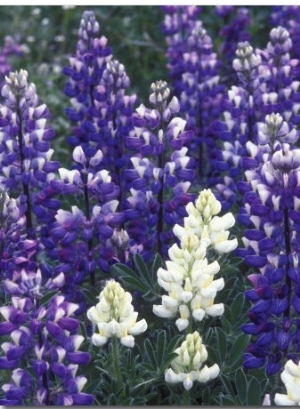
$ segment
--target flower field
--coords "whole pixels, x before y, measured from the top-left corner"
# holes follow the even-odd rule
[[[300,405],[300,51],[300,6],[95,6],[87,8],[80,6],[0,6],[0,52],[0,298],[0,406],[172,405],[289,406]]]

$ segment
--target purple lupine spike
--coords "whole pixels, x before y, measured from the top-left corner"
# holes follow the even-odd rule
[[[99,150],[103,151],[104,156],[97,170],[105,169],[110,171],[115,183],[120,184],[121,180],[120,174],[121,170],[128,161],[124,155],[124,139],[130,128],[130,119],[136,99],[135,95],[125,95],[126,90],[129,86],[130,82],[123,65],[113,58],[111,49],[108,45],[105,37],[97,37],[100,28],[95,15],[92,11],[85,11],[80,24],[76,55],[70,58],[70,67],[65,68],[64,73],[70,78],[66,85],[65,92],[71,99],[72,108],[68,108],[66,112],[69,118],[75,125],[72,130],[73,134],[67,141],[74,147],[81,146],[84,151],[88,161]]]
[[[28,74],[24,69],[19,72],[11,72],[5,79],[5,83],[1,91],[4,101],[0,108],[0,128],[3,135],[1,142],[0,177],[1,183],[10,188],[10,195],[18,199],[20,207],[24,206],[27,224],[27,235],[34,238],[36,225],[51,220],[60,203],[51,197],[51,192],[47,191],[48,183],[59,167],[58,163],[51,160],[53,152],[50,148],[50,142],[54,135],[54,130],[47,125],[48,111],[46,104],[40,104],[34,84],[27,81]]]
[[[130,236],[138,246],[142,245],[144,257],[151,254],[150,249],[157,245],[159,253],[163,246],[162,239],[170,236],[162,234],[170,228],[164,223],[166,222],[173,226],[173,222],[178,221],[186,200],[191,200],[193,195],[186,193],[194,177],[194,160],[187,156],[187,146],[193,137],[193,132],[186,127],[186,121],[174,115],[180,110],[178,99],[171,96],[168,84],[164,81],[158,81],[151,85],[152,92],[149,98],[152,108],[148,108],[142,104],[136,110],[132,117],[133,130],[126,140],[127,148],[136,153],[131,159],[132,167],[124,171],[124,176],[128,190],[132,194],[125,198],[123,205],[126,220],[129,221],[127,231]],[[164,195],[167,190],[171,190],[181,196],[181,199],[177,198],[168,202],[168,214],[172,213],[173,217],[165,218],[166,214]],[[182,200],[182,190],[186,199]],[[187,183],[183,188],[183,182]]]
[[[234,188],[237,201],[244,190],[240,191],[236,185],[239,180],[239,187],[243,189],[243,171],[255,168],[258,160],[253,157],[257,155],[257,144],[259,136],[258,121],[263,121],[266,114],[279,113],[285,121],[298,125],[299,121],[298,89],[297,72],[298,61],[291,59],[289,54],[292,44],[287,30],[282,27],[278,27],[270,31],[270,40],[265,50],[254,50],[248,42],[239,43],[233,63],[233,67],[237,74],[239,85],[231,87],[228,93],[228,99],[223,101],[224,113],[224,122],[219,121],[216,128],[219,134],[219,138],[224,141],[224,150],[219,152],[218,158],[215,163],[215,167],[221,172],[225,170],[230,172],[226,176],[232,178],[230,183]],[[220,192],[227,191],[228,183],[220,182],[217,186]],[[255,143],[250,150],[250,142]],[[262,148],[259,148],[260,154],[263,155]],[[251,155],[246,153],[251,150]],[[220,198],[225,206],[225,201]]]
[[[202,22],[197,19],[201,9],[197,7],[182,6],[169,9],[168,7],[163,8],[165,15],[163,28],[168,46],[166,53],[171,80],[171,84],[174,89],[174,95],[179,98],[180,108],[180,114],[195,132],[195,138],[191,145],[190,152],[198,152],[194,155],[197,160],[200,178],[206,179],[212,172],[209,159],[214,158],[216,147],[215,137],[213,133],[213,123],[219,114],[219,104],[224,89],[219,83],[219,72],[220,64],[213,50],[213,43],[211,38],[203,27]]]
[[[26,218],[22,209],[15,199],[9,197],[8,190],[4,185],[0,184],[0,235],[1,239],[0,254],[1,280],[4,284],[8,280],[12,280],[12,285],[16,288],[15,291],[20,293],[21,289],[19,287],[20,279],[22,272],[36,268],[36,263],[35,258],[37,250],[37,243],[36,239],[28,239],[26,235]]]
[[[279,114],[271,114],[266,116],[265,122],[258,125],[257,159],[261,148],[264,153],[263,158],[259,160],[256,169],[245,171],[248,187],[244,197],[244,207],[239,221],[246,226],[243,241],[245,249],[239,249],[238,254],[245,258],[247,264],[261,273],[250,274],[248,278],[254,288],[245,292],[245,296],[253,303],[248,315],[251,323],[241,326],[244,332],[252,335],[253,340],[247,348],[244,358],[244,364],[246,368],[254,368],[264,366],[268,375],[276,373],[281,369],[286,359],[295,359],[299,352],[297,333],[299,329],[299,298],[298,279],[299,275],[298,254],[299,247],[298,226],[299,220],[298,214],[300,199],[299,181],[300,169],[300,151],[296,146],[299,134],[291,124],[287,124]]]
[[[66,281],[62,278],[58,280],[43,280],[40,271],[22,272],[19,284],[20,291],[16,294],[16,288],[13,281],[6,280],[5,287],[7,295],[11,295],[11,304],[0,307],[0,313],[3,319],[0,325],[0,334],[6,336],[1,345],[2,353],[0,359],[1,370],[12,371],[11,381],[3,385],[4,397],[0,402],[7,405],[22,404],[29,401],[34,405],[57,405],[61,403],[62,396],[67,396],[71,404],[92,404],[94,396],[81,392],[87,379],[82,376],[76,376],[78,365],[86,365],[90,359],[90,354],[79,350],[85,338],[78,334],[79,322],[73,315],[79,307],[74,303],[68,302],[63,295],[54,295],[46,302],[41,302],[45,296],[49,298],[48,291],[59,290]],[[30,374],[23,368],[31,368]]]
[[[44,242],[52,259],[59,263],[53,270],[57,273],[63,271],[67,278],[65,289],[72,300],[81,304],[80,312],[85,308],[84,298],[80,290],[80,286],[87,276],[91,280],[95,280],[95,273],[98,268],[108,273],[111,264],[117,261],[116,253],[108,242],[114,234],[115,229],[121,227],[124,221],[124,213],[118,211],[118,199],[120,188],[113,182],[108,170],[96,170],[103,159],[103,153],[99,150],[89,159],[81,146],[77,146],[73,152],[74,168],[70,170],[59,168],[60,179],[53,179],[50,185],[57,194],[71,194],[77,199],[79,203],[83,203],[83,210],[76,206],[72,206],[71,210],[58,210],[54,221],[50,226],[50,234]]]
[[[232,63],[235,57],[236,48],[240,42],[250,42],[250,37],[249,28],[251,23],[251,19],[249,15],[249,10],[244,7],[216,6],[216,11],[219,17],[223,18],[225,23],[219,33],[220,37],[224,39],[220,46],[220,52],[226,62],[224,66],[226,81],[235,82],[235,73],[231,69]]]

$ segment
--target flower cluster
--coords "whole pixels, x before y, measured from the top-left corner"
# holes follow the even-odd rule
[[[227,80],[234,81],[236,80],[235,73],[231,69],[237,47],[240,42],[246,42],[250,41],[249,27],[251,22],[248,9],[243,7],[221,6],[216,6],[216,12],[218,16],[224,19],[225,24],[220,31],[219,34],[223,40],[220,48],[221,54],[223,57],[223,61],[226,60],[226,64],[223,64],[223,69]]]
[[[216,140],[212,125],[214,120],[219,114],[219,106],[222,95],[223,88],[219,83],[219,73],[220,63],[217,58],[217,54],[213,50],[213,41],[197,17],[202,8],[196,6],[184,7],[185,6],[170,7],[166,6],[162,8],[165,12],[163,29],[168,47],[166,53],[171,81],[170,83],[174,89],[174,94],[178,97],[180,104],[180,114],[194,131],[195,136],[190,147],[191,155],[196,158],[199,176],[203,183],[207,177],[212,171],[209,159],[214,158],[216,147]]]
[[[256,150],[257,158],[262,157],[264,161],[254,170],[248,170],[245,174],[247,182],[243,184],[245,191],[245,206],[239,217],[239,221],[246,226],[245,235],[243,241],[245,248],[238,251],[244,257],[249,266],[260,270],[260,273],[251,273],[248,277],[254,288],[247,291],[245,295],[254,304],[248,313],[251,323],[245,324],[242,328],[247,334],[251,334],[257,339],[248,346],[244,363],[247,368],[253,368],[266,365],[267,374],[274,374],[281,369],[282,361],[287,358],[295,359],[299,353],[298,339],[299,325],[298,315],[300,311],[299,299],[299,263],[298,259],[299,239],[298,235],[299,223],[299,185],[300,151],[295,145],[299,136],[298,132],[278,114],[266,115],[265,123],[259,123],[258,142]]]
[[[37,225],[51,221],[55,212],[59,206],[59,201],[55,200],[51,191],[48,186],[59,166],[57,162],[50,160],[54,152],[50,147],[50,142],[54,136],[54,130],[47,125],[47,120],[49,113],[46,104],[40,104],[36,91],[35,84],[27,82],[28,73],[24,70],[18,72],[11,72],[5,79],[5,83],[1,91],[4,101],[0,108],[1,151],[0,158],[0,181],[17,197],[21,207],[25,209],[27,222],[27,233],[30,239],[35,236]]]
[[[131,294],[125,291],[118,282],[111,280],[106,283],[105,288],[100,292],[98,304],[90,308],[87,312],[87,317],[96,327],[96,332],[93,334],[92,339],[93,344],[97,346],[101,346],[105,344],[109,338],[114,337],[119,338],[121,343],[125,346],[131,348],[135,345],[134,337],[147,330],[147,324],[144,318],[143,320],[137,321],[138,313],[134,311],[132,304],[132,298]]]
[[[162,296],[162,305],[154,305],[153,310],[156,315],[166,318],[174,317],[179,311],[180,317],[175,321],[180,332],[192,325],[191,320],[202,321],[205,316],[221,316],[225,310],[223,304],[214,304],[214,300],[218,291],[225,287],[223,278],[214,280],[214,276],[220,271],[220,264],[215,260],[210,263],[207,254],[210,247],[218,253],[227,253],[237,248],[237,239],[228,240],[229,234],[228,228],[232,227],[235,221],[231,213],[221,217],[217,216],[221,209],[221,205],[210,190],[203,190],[196,201],[196,208],[191,202],[186,206],[189,216],[184,218],[184,227],[177,225],[173,228],[174,234],[180,239],[180,246],[174,244],[169,250],[170,261],[166,261],[166,269],[160,268],[157,273],[159,285],[169,294]]]
[[[10,305],[0,307],[0,313],[4,319],[0,324],[0,336],[9,335],[9,339],[2,343],[1,347],[3,354],[0,358],[0,369],[12,370],[11,382],[3,384],[2,388],[5,393],[5,398],[0,400],[2,405],[17,405],[24,404],[24,400],[29,399],[36,405],[65,405],[90,404],[94,401],[91,395],[83,393],[82,389],[87,380],[83,375],[75,376],[79,366],[89,363],[90,355],[86,352],[81,352],[79,349],[85,338],[78,334],[79,323],[73,316],[74,311],[79,307],[75,304],[66,302],[64,296],[58,295],[51,298],[46,305],[39,302],[48,291],[59,288],[63,283],[63,273],[59,280],[49,280],[43,285],[40,271],[26,272],[22,271],[22,282],[18,285],[10,280],[6,280],[5,287],[7,293],[12,295]],[[56,381],[52,381],[55,375]]]
[[[192,387],[194,382],[197,381],[201,383],[205,383],[215,378],[219,375],[220,369],[216,363],[210,367],[202,364],[207,360],[208,354],[205,345],[203,345],[201,336],[196,330],[193,334],[188,334],[182,344],[174,352],[179,355],[171,362],[171,367],[165,373],[165,380],[169,383],[177,383],[182,382],[185,389],[189,391]]]
[[[152,108],[148,108],[141,104],[132,117],[132,124],[134,128],[126,139],[126,145],[129,150],[134,151],[134,155],[131,159],[132,167],[124,171],[124,177],[127,184],[127,189],[131,194],[125,198],[123,206],[126,218],[129,222],[127,229],[129,235],[137,245],[141,245],[144,257],[149,258],[153,252],[153,248],[157,242],[158,252],[165,253],[169,242],[173,237],[169,230],[177,222],[181,219],[185,212],[185,206],[193,197],[188,190],[194,178],[194,162],[187,154],[188,150],[186,146],[191,140],[194,133],[186,127],[186,121],[174,115],[180,110],[178,99],[174,96],[170,101],[170,90],[166,81],[158,81],[151,85],[152,92],[149,98]]]

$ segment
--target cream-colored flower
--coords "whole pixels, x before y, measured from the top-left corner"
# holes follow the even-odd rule
[[[282,394],[276,393],[274,401],[276,405],[287,406],[300,406],[300,360],[297,366],[292,360],[288,360],[281,375],[281,378],[286,387],[287,394]]]
[[[181,331],[188,327],[191,317],[200,322],[207,316],[221,316],[224,311],[224,304],[214,304],[215,296],[224,286],[224,278],[214,279],[215,275],[220,271],[220,264],[216,261],[209,263],[207,257],[208,250],[212,248],[219,253],[228,253],[237,247],[237,239],[229,239],[229,229],[236,222],[231,212],[221,217],[216,215],[221,211],[221,204],[208,188],[201,193],[195,203],[189,203],[186,207],[188,215],[184,220],[184,226],[175,225],[173,231],[176,237],[180,240],[180,244],[174,244],[168,251],[170,260],[166,262],[166,268],[160,268],[157,273],[158,283],[168,294],[162,297],[162,305],[154,305],[153,312],[163,318],[173,318],[179,313],[180,317],[176,321],[177,328]]]
[[[104,289],[100,294],[99,299],[99,303],[95,306],[91,307],[87,312],[87,317],[96,327],[96,332],[93,334],[92,339],[93,344],[97,346],[102,346],[113,336],[119,338],[122,344],[128,347],[134,347],[134,336],[138,335],[147,329],[147,324],[145,320],[137,321],[138,313],[134,311],[132,304],[132,296],[122,288],[120,284],[113,280],[109,280]]]
[[[220,370],[217,363],[210,367],[202,364],[207,360],[208,354],[205,346],[202,342],[202,338],[196,330],[193,334],[188,334],[179,348],[173,351],[179,355],[171,362],[171,366],[165,373],[165,380],[169,383],[178,383],[182,382],[185,389],[187,390],[191,389],[195,381],[202,383],[205,383],[212,379],[216,378],[219,374]]]

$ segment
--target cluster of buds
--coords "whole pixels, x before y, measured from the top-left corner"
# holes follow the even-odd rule
[[[107,282],[105,287],[99,296],[99,303],[95,306],[91,307],[87,312],[87,316],[90,321],[96,325],[96,331],[92,336],[92,341],[95,346],[102,346],[113,336],[117,337],[124,346],[132,348],[134,345],[134,337],[147,330],[147,324],[144,318],[137,322],[138,313],[134,311],[132,304],[132,298],[131,294],[125,291],[118,282],[111,280]]]
[[[177,383],[182,382],[185,389],[188,390],[192,388],[194,381],[197,381],[201,383],[205,383],[215,378],[219,375],[220,369],[216,363],[210,367],[202,364],[207,360],[208,354],[205,346],[202,342],[202,338],[196,330],[193,334],[188,334],[182,344],[174,352],[179,355],[171,362],[171,367],[165,373],[165,380],[169,383]]]
[[[205,189],[200,194],[194,204],[191,202],[187,204],[186,209],[188,216],[184,218],[184,227],[177,225],[174,228],[174,233],[180,240],[186,233],[187,229],[191,229],[199,239],[207,239],[210,246],[216,251],[221,254],[228,253],[232,251],[236,248],[238,243],[236,238],[228,240],[229,234],[229,229],[234,226],[235,220],[232,213],[228,213],[221,217],[217,216],[221,211],[221,203],[216,198],[210,189]]]

